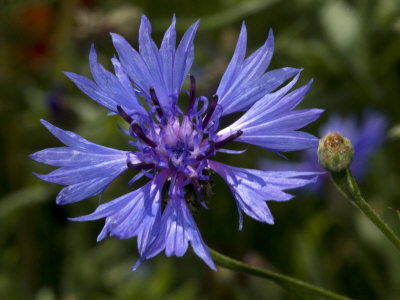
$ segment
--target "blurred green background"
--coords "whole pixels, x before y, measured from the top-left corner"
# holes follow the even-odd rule
[[[43,118],[62,128],[75,131],[91,141],[111,147],[128,150],[127,138],[116,128],[117,116],[105,117],[106,111],[80,92],[61,72],[69,71],[90,76],[88,58],[90,44],[94,41],[101,62],[107,67],[111,67],[109,60],[114,54],[109,32],[121,33],[136,47],[140,15],[146,13],[153,25],[153,38],[159,44],[172,16],[176,12],[178,35],[182,35],[189,24],[200,18],[201,22],[195,41],[195,60],[191,71],[197,78],[199,94],[210,96],[215,92],[218,82],[232,55],[242,20],[246,21],[248,32],[248,51],[253,51],[265,41],[269,28],[273,28],[276,40],[275,52],[270,69],[287,66],[304,68],[299,86],[314,77],[314,84],[300,107],[318,107],[326,110],[321,119],[307,128],[313,134],[332,112],[359,115],[365,107],[373,107],[388,116],[390,128],[386,143],[370,160],[368,174],[360,184],[366,198],[377,212],[399,233],[400,225],[396,212],[400,207],[400,103],[400,4],[398,0],[313,1],[309,0],[286,1],[272,0],[134,1],[107,0],[19,1],[1,0],[0,5],[0,134],[1,138],[0,207],[0,299],[74,300],[86,299],[295,299],[273,283],[221,269],[213,273],[190,249],[182,259],[166,258],[164,254],[142,264],[138,271],[132,273],[131,268],[138,257],[135,239],[121,240],[108,238],[97,245],[96,238],[104,222],[71,223],[67,218],[91,212],[98,204],[98,197],[64,207],[55,205],[55,198],[61,187],[39,181],[30,172],[44,173],[52,170],[31,160],[26,155],[42,149],[61,145],[38,121]],[[276,225],[270,226],[245,217],[243,231],[239,233],[237,210],[230,192],[222,180],[216,179],[209,211],[202,211],[195,217],[205,242],[211,247],[232,257],[296,277],[358,299],[400,299],[400,256],[392,245],[353,207],[328,184],[322,195],[307,195],[294,191],[297,197],[286,203],[270,203]],[[242,157],[219,154],[218,159],[235,166],[256,167],[259,157],[279,158],[261,149],[251,147]],[[107,201],[130,190],[126,183],[132,174],[127,174],[117,179],[103,195],[102,201]],[[296,152],[288,157],[296,160]]]

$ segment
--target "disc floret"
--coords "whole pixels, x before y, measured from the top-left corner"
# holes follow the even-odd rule
[[[149,114],[145,116],[141,115],[136,118],[131,116],[118,104],[117,111],[125,121],[129,123],[129,135],[137,140],[134,144],[139,151],[132,151],[127,160],[127,167],[134,170],[141,170],[152,177],[163,170],[169,171],[170,185],[169,194],[173,191],[175,184],[179,183],[178,189],[180,194],[184,194],[183,188],[189,184],[199,196],[202,192],[202,181],[208,181],[210,177],[203,172],[207,165],[207,158],[215,155],[217,150],[238,137],[242,134],[240,130],[219,141],[215,133],[222,110],[218,105],[218,97],[214,95],[210,104],[205,97],[195,98],[196,85],[194,76],[190,75],[190,86],[189,103],[186,115],[177,106],[165,112],[161,107],[155,89],[151,87],[149,93],[153,102],[149,104]],[[198,106],[202,102],[201,108]]]

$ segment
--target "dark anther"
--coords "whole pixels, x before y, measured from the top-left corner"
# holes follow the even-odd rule
[[[163,111],[161,107],[160,103],[156,94],[155,91],[154,87],[150,87],[150,95],[154,105],[157,106],[156,111],[160,118],[162,118],[163,114]]]
[[[168,166],[171,170],[175,169],[174,163],[172,162],[171,158],[168,158]]]
[[[218,95],[214,94],[216,95],[213,95],[211,104],[210,105],[209,109],[203,121],[202,128],[204,130],[208,124],[215,110],[216,106],[218,102]]]
[[[157,146],[157,144],[147,137],[143,131],[139,124],[135,123],[131,125],[131,127],[133,131],[137,136],[139,138],[142,140],[151,147],[154,148],[158,147]]]
[[[132,123],[133,119],[124,111],[120,105],[117,105],[117,110],[118,112],[124,120],[130,124]]]
[[[213,142],[213,140],[209,140],[209,147],[205,154],[197,156],[195,160],[200,161],[205,158],[211,155],[215,150],[220,148],[239,137],[239,136],[243,134],[243,132],[242,130],[238,130],[237,132],[220,141],[216,143]]]
[[[189,100],[188,111],[190,111],[193,107],[195,102],[195,98],[196,82],[195,77],[192,75],[190,75],[190,95]]]
[[[204,189],[200,184],[197,178],[191,178],[191,182],[195,192],[198,199],[198,200],[203,207],[208,210],[209,208],[207,207],[203,198],[203,195]]]
[[[127,164],[128,168],[135,170],[148,169],[154,168],[155,165],[152,163],[144,163],[132,164],[132,162],[128,161]]]
[[[238,130],[237,132],[220,141],[216,143],[215,144],[215,148],[218,149],[222,147],[226,144],[234,140],[240,136],[243,132],[242,130]]]

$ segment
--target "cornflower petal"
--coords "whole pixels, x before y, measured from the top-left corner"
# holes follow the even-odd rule
[[[117,76],[116,76],[104,68],[97,60],[97,54],[93,44],[92,44],[89,57],[91,72],[95,82],[83,76],[74,73],[64,72],[64,73],[70,80],[74,82],[77,87],[91,98],[104,107],[112,112],[117,113],[116,105],[121,105],[124,109],[132,114],[135,113],[140,113],[145,114],[146,112],[140,103],[134,91],[130,82],[126,80],[122,69],[117,65],[119,64],[114,58],[112,61],[116,70]]]
[[[193,43],[196,32],[200,22],[200,20],[191,25],[182,38],[180,42],[176,51],[173,68],[173,74],[171,74],[173,81],[173,95],[177,99],[184,81],[190,69],[193,62],[194,56],[194,48]]]
[[[254,145],[259,146],[272,151],[273,152],[277,151],[284,152],[293,151],[310,148],[316,147],[318,144],[318,138],[308,133],[300,131],[296,131],[288,132],[283,131],[279,133],[265,134],[247,136],[243,139],[238,138],[237,141],[239,141]]]
[[[150,98],[149,92],[148,91],[151,86],[154,86],[151,75],[145,63],[140,55],[123,37],[118,34],[110,32],[114,46],[118,54],[119,60],[124,67],[124,69],[127,74],[136,87]]]
[[[247,44],[247,32],[246,27],[243,21],[236,48],[232,58],[226,70],[221,79],[221,81],[217,90],[217,93],[220,97],[220,103],[222,102],[221,99],[222,95],[226,94],[229,88],[235,80],[236,77],[241,70],[241,66],[245,57]]]
[[[231,83],[226,91],[220,95],[220,104],[224,107],[225,115],[227,110],[224,104],[225,101],[229,101],[229,104],[232,105],[232,102],[235,102],[235,96],[238,96],[236,92],[242,88],[240,87],[246,86],[254,80],[258,80],[263,73],[264,73],[268,66],[272,57],[274,45],[274,39],[273,34],[271,29],[269,35],[266,41],[263,46],[258,49],[242,62],[240,66],[240,71]],[[233,99],[226,99],[230,97]]]
[[[208,166],[214,171],[220,175],[228,185],[234,196],[238,207],[239,215],[239,229],[241,230],[243,226],[241,212],[243,211],[249,216],[261,222],[272,224],[274,223],[272,215],[265,201],[273,200],[276,201],[285,201],[290,200],[293,196],[284,192],[283,190],[301,187],[310,183],[315,182],[317,173],[313,172],[268,172],[259,170],[238,168],[229,166],[212,160],[208,160]]]
[[[317,109],[311,109],[292,111],[302,100],[309,89],[311,83],[284,96],[287,87],[283,88],[283,91],[278,91],[265,97],[257,102],[236,122],[217,133],[219,136],[218,140],[222,140],[234,132],[240,130],[244,133],[236,139],[236,141],[255,145],[274,151],[280,151],[284,152],[309,148],[317,146],[318,142],[317,138],[307,133],[296,130],[301,128],[314,121],[320,116],[323,110]],[[297,75],[288,86],[297,80]]]
[[[151,38],[151,25],[149,21],[146,16],[142,15],[140,27],[139,32],[139,52],[141,57],[145,63],[151,77],[151,83],[148,84],[142,92],[146,92],[146,95],[152,97],[148,92],[150,87],[154,86],[156,93],[159,98],[160,102],[165,106],[171,106],[169,97],[169,92],[166,85],[164,81],[163,72],[164,74],[163,67],[157,46]]]
[[[151,99],[149,91],[153,86],[161,104],[165,108],[171,109],[177,102],[178,96],[184,80],[192,64],[194,51],[193,42],[199,21],[192,25],[185,33],[176,51],[173,46],[176,40],[175,25],[175,18],[173,18],[172,24],[167,32],[160,50],[159,51],[151,38],[151,25],[147,18],[143,14],[140,28],[139,41],[140,53],[133,49],[127,41],[118,34],[111,33],[114,45],[117,51],[121,62],[130,78],[146,98]],[[173,79],[164,80],[169,77]]]
[[[155,256],[164,250],[168,257],[173,255],[180,257],[184,255],[190,242],[195,253],[212,269],[216,271],[215,265],[212,260],[208,249],[201,237],[200,233],[192,216],[186,204],[185,200],[182,196],[174,195],[169,201],[162,215],[159,230],[153,242],[144,252],[139,260],[134,267],[135,270],[143,260],[151,258]]]
[[[107,203],[101,205],[92,213],[88,215],[69,219],[75,221],[88,221],[106,218],[105,225],[97,240],[100,241],[109,235],[114,236],[120,239],[125,239],[138,236],[138,250],[141,255],[143,252],[154,239],[153,232],[159,231],[161,211],[161,192],[168,175],[168,173],[164,171],[155,176],[152,180],[142,187],[134,191],[124,195]]]
[[[94,144],[86,140],[73,132],[65,131],[52,125],[42,119],[42,122],[52,134],[56,136],[59,140],[69,147],[49,148],[30,155],[31,158],[37,161],[54,166],[61,167],[46,175],[34,174],[41,179],[50,182],[68,186],[61,191],[58,196],[56,202],[61,205],[76,202],[93,196],[101,192],[117,177],[126,170],[127,152],[114,149]],[[134,155],[131,160],[135,159]]]
[[[302,69],[288,68],[283,68],[264,73],[268,66],[272,57],[274,45],[274,40],[272,31],[271,29],[267,40],[263,46],[257,50],[249,57],[245,60],[246,44],[247,36],[245,24],[243,23],[235,51],[231,60],[222,78],[217,91],[219,98],[219,104],[223,109],[223,115],[245,110],[264,96],[277,88],[290,78],[299,73]]]
[[[163,75],[163,79],[167,90],[169,95],[174,95],[174,91],[173,78],[174,78],[173,73],[174,67],[173,69],[175,55],[176,39],[176,31],[175,29],[176,19],[174,14],[172,22],[170,26],[166,32],[163,38],[160,48],[160,56],[162,64]]]

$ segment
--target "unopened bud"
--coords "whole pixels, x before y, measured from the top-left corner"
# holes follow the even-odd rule
[[[319,140],[318,153],[318,159],[321,166],[325,169],[332,172],[340,172],[344,170],[349,167],[353,159],[354,154],[354,150],[350,140],[344,137],[338,133],[334,132],[335,133],[329,133]]]

